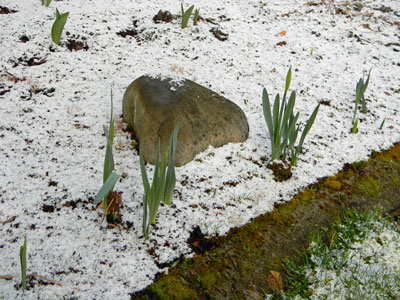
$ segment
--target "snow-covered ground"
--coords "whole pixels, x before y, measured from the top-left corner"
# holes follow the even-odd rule
[[[275,1],[204,0],[184,3],[185,9],[194,4],[203,19],[194,27],[191,19],[187,28],[181,30],[179,17],[170,23],[154,23],[152,19],[161,9],[179,15],[181,2],[161,0],[147,1],[53,1],[47,9],[38,1],[18,1],[0,0],[0,5],[18,12],[0,15],[1,34],[0,123],[0,275],[18,275],[10,281],[0,279],[0,299],[50,299],[76,297],[80,299],[129,299],[128,293],[142,289],[151,283],[156,273],[166,271],[157,266],[191,252],[186,241],[194,227],[198,226],[210,235],[226,233],[230,228],[244,224],[254,217],[273,209],[274,203],[288,200],[300,189],[321,177],[335,174],[345,163],[366,159],[371,150],[382,150],[399,141],[400,2],[396,0],[336,1]],[[142,186],[138,155],[132,148],[129,134],[121,130],[122,94],[132,81],[144,74],[162,74],[177,78],[188,78],[225,96],[243,109],[249,121],[250,135],[246,142],[207,150],[190,163],[177,169],[177,184],[172,207],[160,207],[156,228],[152,229],[149,242],[142,238]],[[316,120],[304,144],[304,149],[289,181],[276,183],[263,158],[271,155],[269,136],[262,112],[261,97],[263,86],[273,96],[283,92],[286,73],[291,64],[293,68],[291,90],[297,90],[296,111],[300,111],[300,121],[303,125],[318,102],[322,103]],[[105,139],[102,128],[109,120],[111,87],[114,95],[114,110],[117,120],[114,155],[117,172],[124,175],[115,188],[122,193],[122,228],[108,229],[101,210],[96,211],[91,203],[102,183]],[[19,283],[19,249],[26,233],[28,246],[28,273],[34,272],[61,282],[62,286],[37,284],[25,293],[15,286]],[[368,115],[360,114],[359,133],[351,134],[356,81],[372,67],[370,83],[366,92]],[[70,12],[59,47],[51,41],[50,33],[56,6],[61,13]],[[82,41],[84,49],[70,52],[66,45],[67,40]],[[211,31],[213,27],[229,35],[226,41],[218,40]],[[116,33],[136,29],[136,37],[123,37]]]

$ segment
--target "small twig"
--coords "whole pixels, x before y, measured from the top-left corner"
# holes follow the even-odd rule
[[[46,281],[48,281],[57,285],[62,286],[62,283],[60,282],[49,278],[38,274],[36,273],[30,273],[32,274],[28,274],[27,277],[36,277],[42,279]]]
[[[36,277],[52,283],[57,285],[62,286],[62,283],[60,282],[49,278],[38,274],[36,273],[30,273],[32,274],[27,274],[26,277]],[[8,275],[0,275],[0,279],[10,280],[17,277],[18,276]]]
[[[2,225],[6,225],[5,224],[13,222],[15,220],[16,216],[14,216],[5,221],[0,222]]]

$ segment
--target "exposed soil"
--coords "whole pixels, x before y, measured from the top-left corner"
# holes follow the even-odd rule
[[[352,208],[363,211],[381,207],[383,214],[400,214],[400,142],[389,150],[378,154],[373,152],[369,161],[344,165],[344,169],[335,176],[321,179],[318,183],[311,185],[288,202],[277,206],[272,212],[261,216],[241,228],[232,229],[226,236],[205,240],[200,231],[195,234],[201,238],[195,241],[194,233],[189,242],[200,250],[207,245],[213,245],[209,252],[197,251],[193,259],[184,259],[167,274],[160,275],[156,282],[141,292],[132,294],[132,299],[256,299],[262,295],[262,291],[271,292],[266,279],[272,269],[281,273],[285,285],[285,271],[282,264],[286,258],[298,258],[297,251],[306,248],[314,233],[329,230],[331,225],[342,215],[344,208]]]

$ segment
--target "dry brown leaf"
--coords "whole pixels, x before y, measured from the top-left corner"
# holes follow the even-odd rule
[[[263,299],[261,295],[257,292],[253,290],[246,290],[245,293],[247,299],[256,300],[261,300]]]
[[[267,282],[270,288],[276,292],[280,294],[283,290],[283,282],[279,272],[272,270],[271,269],[270,273],[267,278]]]

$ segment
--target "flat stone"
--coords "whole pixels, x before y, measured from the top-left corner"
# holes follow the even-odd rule
[[[139,141],[139,148],[143,155],[145,161],[155,164],[158,141],[161,140],[161,153],[163,153],[168,145],[171,134],[176,124],[180,121],[180,126],[175,158],[175,166],[181,166],[191,161],[199,153],[205,150],[210,146],[219,147],[229,143],[238,143],[247,140],[249,128],[245,114],[237,105],[216,93],[190,80],[183,80],[179,83],[175,83],[169,79],[160,79],[142,76],[131,83],[125,92],[123,99],[123,120],[133,127],[135,134]]]

